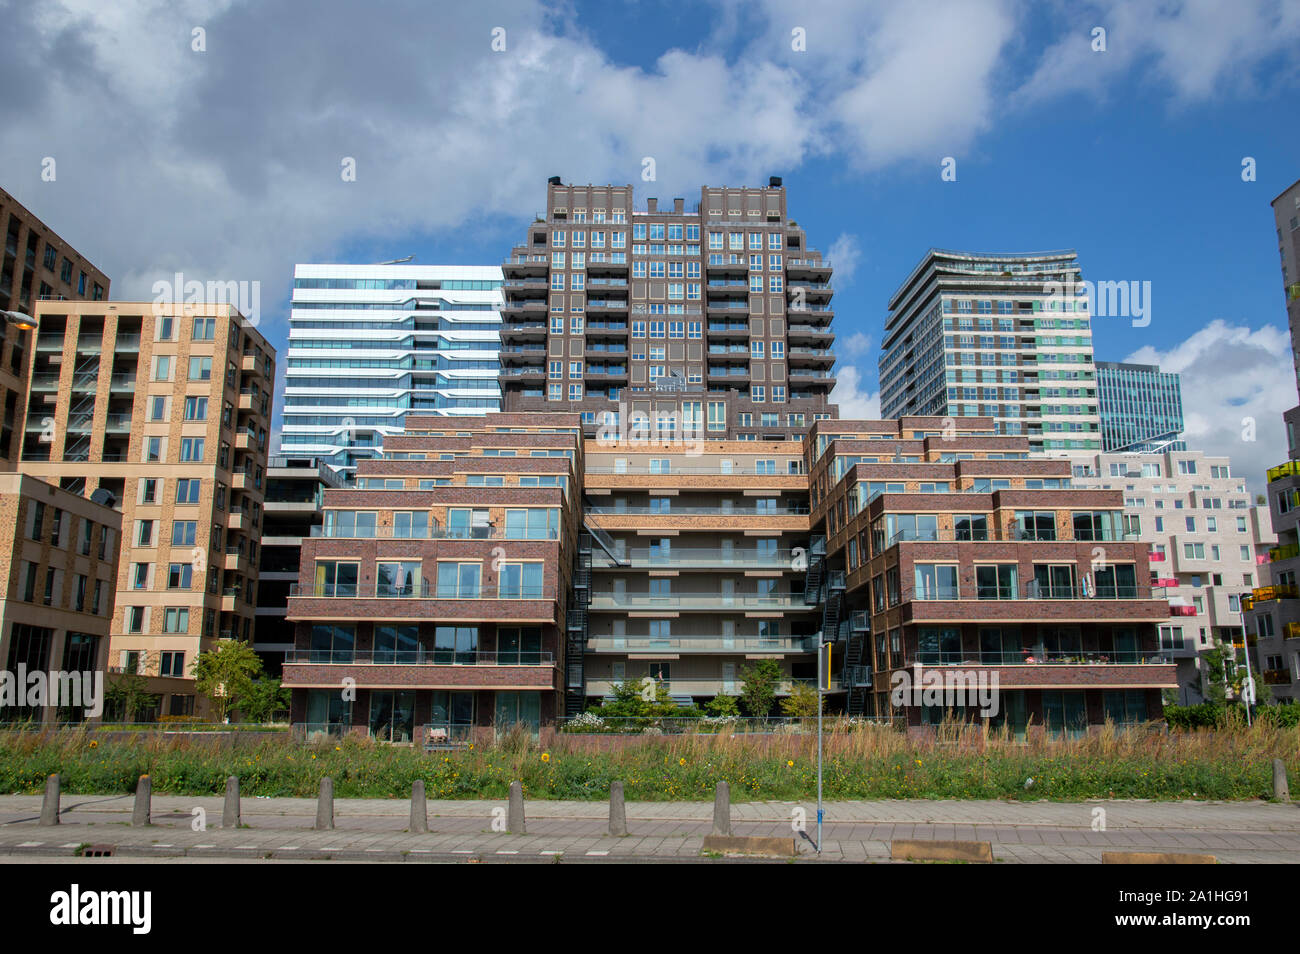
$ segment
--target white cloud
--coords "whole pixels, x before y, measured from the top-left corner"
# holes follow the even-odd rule
[[[1187,0],[1174,4],[1150,0],[1104,0],[1075,7],[1064,26],[1066,34],[1043,50],[1040,64],[1016,95],[1019,101],[1043,101],[1073,90],[1099,94],[1131,69],[1141,70],[1142,78],[1170,89],[1179,101],[1188,102],[1227,92],[1245,92],[1256,84],[1254,72],[1263,61],[1287,56],[1300,38],[1300,6],[1286,0],[1235,0],[1231,4],[1212,0]],[[1092,31],[1096,26],[1106,29],[1106,51],[1094,51]],[[1295,68],[1285,60],[1274,65],[1280,71]]]
[[[830,402],[839,406],[839,415],[842,420],[880,420],[880,392],[867,393],[862,390],[862,377],[857,368],[851,365],[836,367],[837,382],[830,395]]]
[[[829,247],[827,256],[833,268],[833,277],[836,284],[847,285],[851,283],[861,261],[862,253],[860,242],[856,235],[849,233],[842,233]]]
[[[871,335],[861,332],[856,332],[848,336],[837,339],[835,349],[839,356],[847,358],[859,358],[867,356],[871,352],[874,340]]]
[[[1160,365],[1162,370],[1180,373],[1185,422],[1184,436],[1189,448],[1232,457],[1233,471],[1259,489],[1265,470],[1287,457],[1282,411],[1297,404],[1297,385],[1288,333],[1269,324],[1256,329],[1216,320],[1164,352],[1148,345],[1132,354],[1126,361]],[[1247,420],[1254,420],[1255,440],[1242,440]]]

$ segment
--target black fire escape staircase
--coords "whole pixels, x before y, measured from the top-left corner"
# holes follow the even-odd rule
[[[584,532],[580,536],[579,547],[574,559],[571,588],[566,615],[565,686],[565,717],[572,717],[583,713],[586,699],[584,663],[588,633],[588,615],[591,593],[592,537]]]
[[[89,461],[93,432],[93,422],[95,410],[97,384],[99,375],[100,359],[98,355],[89,355],[75,369],[72,382],[64,454],[64,459],[71,461]]]
[[[867,695],[871,687],[871,680],[869,616],[865,610],[852,611],[847,622],[845,656],[841,677],[841,684],[846,691],[846,713],[851,716],[865,713]]]

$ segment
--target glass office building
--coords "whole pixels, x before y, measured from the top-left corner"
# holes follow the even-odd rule
[[[1184,424],[1179,374],[1161,371],[1158,366],[1111,362],[1096,362],[1103,446],[1105,452],[1156,453],[1187,450],[1181,435]]]
[[[349,480],[358,460],[379,456],[385,436],[402,432],[407,413],[441,416],[477,415],[500,409],[499,368],[502,274],[498,266],[352,265],[301,264],[296,266],[291,308],[282,433],[278,454],[318,458]]]

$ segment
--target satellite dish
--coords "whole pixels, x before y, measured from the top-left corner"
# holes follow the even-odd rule
[[[92,502],[112,508],[116,506],[116,498],[113,493],[102,487],[93,491],[90,498]]]

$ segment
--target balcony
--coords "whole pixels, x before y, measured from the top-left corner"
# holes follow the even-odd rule
[[[1288,477],[1300,475],[1300,461],[1289,461],[1269,469],[1266,473],[1267,475],[1267,482],[1271,483]]]
[[[1265,684],[1272,685],[1288,685],[1292,681],[1290,672],[1287,670],[1266,670],[1261,673],[1262,680]]]
[[[1300,622],[1290,622],[1285,624],[1283,631],[1283,639],[1300,639]]]
[[[1189,605],[1170,604],[1169,608],[1170,616],[1194,616],[1198,615],[1195,606]]]
[[[774,637],[723,637],[719,635],[692,637],[665,637],[593,635],[588,638],[586,652],[619,655],[655,657],[701,654],[740,654],[773,655],[792,653],[816,652],[816,646],[809,638],[800,636]]]
[[[1296,544],[1291,544],[1271,548],[1268,553],[1269,561],[1274,562],[1294,558],[1300,555],[1300,545]]]
[[[293,650],[286,654],[281,685],[292,688],[333,687],[349,684],[364,688],[441,689],[550,690],[559,688],[558,666],[551,652],[490,651],[419,648],[411,651]]]
[[[793,570],[796,562],[796,550],[736,550],[705,548],[677,548],[667,549],[633,548],[615,551],[622,565],[637,568],[720,569],[774,569]],[[596,569],[617,567],[616,560],[600,550],[593,554],[593,565]]]
[[[742,593],[726,596],[715,594],[658,595],[647,593],[626,593],[598,592],[591,595],[590,608],[593,612],[603,610],[714,612],[755,611],[779,611],[790,610],[813,611],[818,607],[806,604],[802,595]]]
[[[441,587],[434,583],[423,581],[404,585],[375,584],[294,584],[290,587],[288,617],[290,621],[314,619],[348,619],[436,620],[525,623],[555,623],[557,619],[556,589],[552,586],[531,587],[519,586]]]
[[[396,530],[392,527],[312,526],[309,534],[313,537],[352,539],[445,539],[483,540],[558,540],[560,531],[547,529],[507,528],[486,526],[470,527],[457,526],[449,527],[436,524],[430,527]]]
[[[1250,599],[1252,603],[1265,602],[1286,599],[1292,599],[1297,597],[1297,587],[1293,584],[1281,584],[1265,587],[1253,588]]]

